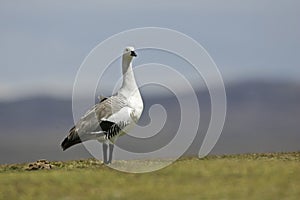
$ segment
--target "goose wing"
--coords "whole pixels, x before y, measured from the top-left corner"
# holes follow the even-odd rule
[[[97,139],[104,136],[109,139],[119,133],[121,129],[128,125],[131,120],[133,109],[130,107],[128,105],[125,97],[120,95],[116,95],[102,100],[91,109],[78,121],[74,127],[70,129],[69,134],[64,140],[61,145],[64,150],[74,145],[88,140]]]

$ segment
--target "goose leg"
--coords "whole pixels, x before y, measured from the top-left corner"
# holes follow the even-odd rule
[[[108,163],[111,163],[112,162],[112,158],[113,154],[114,144],[111,144],[110,142],[109,147],[109,156]]]
[[[102,144],[103,152],[103,162],[104,164],[108,164],[107,153],[108,148],[108,144],[104,143]]]

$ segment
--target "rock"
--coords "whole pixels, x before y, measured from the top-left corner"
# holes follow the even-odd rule
[[[28,167],[24,169],[31,171],[32,170],[48,169],[47,170],[54,168],[53,167],[50,163],[50,162],[44,159],[41,159],[33,163],[29,163]]]

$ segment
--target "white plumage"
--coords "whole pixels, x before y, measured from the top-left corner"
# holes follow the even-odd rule
[[[105,164],[111,163],[114,144],[117,138],[123,134],[127,133],[139,119],[143,110],[143,102],[137,85],[135,79],[132,67],[132,60],[136,55],[133,47],[126,47],[123,53],[122,60],[123,84],[117,93],[111,97],[105,98],[101,97],[100,102],[97,104],[84,115],[69,132],[69,135],[64,140],[61,145],[64,150],[76,144],[89,140],[97,140],[103,144],[103,159]]]

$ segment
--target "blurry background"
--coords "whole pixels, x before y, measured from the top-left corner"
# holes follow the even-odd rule
[[[99,43],[114,34],[128,29],[149,26],[156,26],[174,29],[184,33],[196,40],[206,49],[218,66],[225,82],[228,104],[227,119],[220,139],[211,154],[243,153],[247,152],[300,151],[300,135],[299,131],[300,117],[300,24],[300,2],[296,0],[278,1],[269,0],[225,1],[155,1],[141,2],[136,0],[126,1],[55,1],[8,1],[0,0],[0,163],[27,162],[42,158],[53,160],[75,159],[91,157],[81,144],[63,153],[60,148],[60,143],[73,124],[71,101],[73,84],[77,70],[89,52]],[[146,108],[140,123],[145,126],[150,121],[146,111],[155,103],[164,104],[169,119],[157,138],[153,138],[155,144],[168,142],[178,126],[179,116],[178,104],[174,96],[148,93],[146,86],[142,91]],[[210,114],[210,99],[204,83],[199,76],[199,87],[197,91],[201,112],[200,128],[197,137],[186,154],[197,154],[208,125]],[[159,52],[140,51],[136,63],[165,61],[171,65],[177,60],[169,56],[157,56]],[[138,152],[146,151],[154,143],[148,142],[148,146],[137,143],[133,149]],[[119,145],[131,149],[130,138],[126,137],[120,139]],[[109,82],[99,88],[115,84]],[[117,73],[116,78],[120,77],[121,69]],[[116,66],[121,64],[117,61]]]

